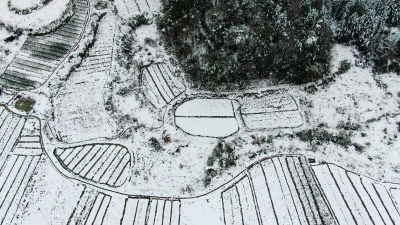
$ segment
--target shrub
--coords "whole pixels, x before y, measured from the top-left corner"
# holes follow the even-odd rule
[[[132,31],[134,31],[139,27],[143,25],[148,25],[150,24],[150,20],[147,18],[145,14],[140,14],[130,18],[127,23],[131,30]]]
[[[33,107],[36,102],[35,100],[28,98],[24,98],[22,97],[18,99],[15,104],[15,108],[22,111],[29,113],[33,108]]]
[[[321,128],[316,128],[314,129],[304,130],[296,133],[296,136],[301,140],[305,142],[308,142],[313,143],[319,145],[330,142],[346,147],[347,147],[353,144],[352,143],[350,135],[346,132],[339,132],[339,134],[333,134]]]
[[[169,134],[165,133],[167,132],[165,130],[162,135],[162,139],[164,143],[170,143],[171,142],[171,138]]]
[[[338,75],[344,74],[345,73],[350,70],[350,69],[352,65],[350,61],[346,59],[347,60],[342,60],[340,63],[338,70],[336,73]]]

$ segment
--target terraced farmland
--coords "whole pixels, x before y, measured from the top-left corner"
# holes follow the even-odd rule
[[[224,212],[224,218],[225,224],[334,224],[335,220],[329,209],[329,205],[325,201],[322,193],[313,177],[305,157],[278,157],[264,160],[251,166],[240,180],[230,187],[222,192],[221,196]]]
[[[0,181],[0,224],[8,224],[14,217],[29,181],[34,172],[37,165],[41,157],[42,152],[42,148],[40,140],[40,125],[38,120],[33,118],[25,118],[12,113],[3,107],[0,107]]]
[[[116,4],[118,11],[118,13],[124,17],[126,20],[130,17],[144,13],[149,13],[158,12],[161,8],[161,1],[140,0],[116,0]]]
[[[132,224],[137,225],[142,224],[155,225],[159,224],[172,225],[180,225],[180,201],[176,200],[160,199],[145,199],[127,198],[125,202],[124,212],[123,217],[121,220],[121,224],[124,225]]]
[[[302,117],[298,110],[298,107],[295,101],[291,96],[287,95],[270,95],[255,99],[246,99],[241,107],[241,114],[246,127],[253,129],[273,128],[296,127],[301,126],[303,123]]]
[[[37,88],[46,82],[51,75],[73,49],[80,39],[86,25],[88,18],[89,7],[87,0],[76,0],[74,10],[74,14],[67,23],[55,31],[49,34],[41,36],[30,36],[26,41],[17,55],[6,69],[4,73],[0,75],[0,85],[15,90],[28,90]]]
[[[101,19],[94,44],[90,49],[87,56],[83,60],[81,66],[76,69],[71,75],[69,79],[54,100],[55,108],[55,117],[51,126],[55,129],[55,133],[61,141],[71,143],[106,136],[111,136],[115,135],[116,125],[104,108],[105,103],[104,96],[107,90],[107,81],[110,77],[110,72],[112,64],[114,37],[116,30],[116,25],[111,16],[107,15]],[[80,104],[75,103],[78,100]]]
[[[126,148],[118,145],[100,144],[94,144],[62,149],[63,148],[56,149],[54,153],[60,164],[68,171],[73,174],[82,178],[96,183],[103,184],[113,187],[117,187],[123,185],[127,179],[130,172],[131,162],[132,160],[130,154]]]
[[[374,181],[366,177],[360,176],[345,170],[343,168],[330,164],[321,164],[323,165],[313,166],[312,168],[331,206],[335,216],[340,224],[398,224],[400,220],[400,213],[393,200],[386,185]]]
[[[185,87],[172,73],[170,67],[166,64],[154,64],[144,68],[142,72],[143,72],[143,76],[142,81],[144,91],[146,95],[155,107],[160,108],[164,107],[172,101],[178,96],[185,91]]]

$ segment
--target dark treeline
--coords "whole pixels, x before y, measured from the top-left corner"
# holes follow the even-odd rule
[[[399,26],[400,16],[399,0],[325,0],[174,0],[163,0],[163,15],[158,19],[158,24],[169,49],[176,55],[186,73],[191,77],[192,81],[204,87],[211,87],[216,84],[225,83],[233,83],[241,85],[250,79],[267,78],[279,82],[286,82],[299,84],[316,80],[330,73],[330,54],[332,46],[336,42],[354,45],[358,48],[368,62],[374,62],[376,71],[380,72],[395,71],[399,72],[399,63],[400,45],[399,38],[392,35],[389,28]]]

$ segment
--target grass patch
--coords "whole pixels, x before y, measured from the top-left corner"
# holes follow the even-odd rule
[[[15,108],[19,110],[24,111],[28,113],[29,112],[33,109],[33,107],[36,102],[35,100],[28,98],[29,99],[20,98],[15,104]]]

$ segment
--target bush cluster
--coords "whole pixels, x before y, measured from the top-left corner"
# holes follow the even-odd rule
[[[209,185],[213,177],[217,176],[221,170],[227,169],[231,167],[236,166],[236,162],[235,162],[238,158],[235,154],[234,148],[232,147],[228,144],[221,140],[213,150],[212,154],[208,157],[207,163],[208,169],[206,169],[205,174],[205,178],[203,179],[203,183],[206,187],[207,186]]]

